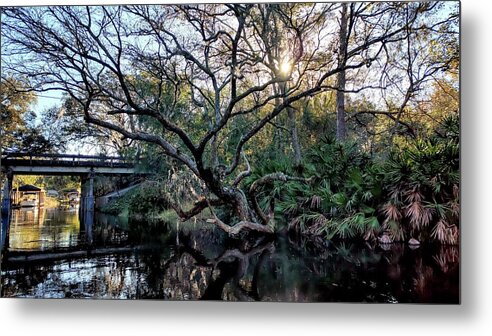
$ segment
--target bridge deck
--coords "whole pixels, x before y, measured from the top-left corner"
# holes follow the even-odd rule
[[[17,153],[2,153],[1,165],[3,170],[11,169],[14,174],[39,174],[62,175],[86,174],[92,172],[100,174],[131,174],[135,173],[134,164],[121,157],[78,155],[56,154],[39,154]]]

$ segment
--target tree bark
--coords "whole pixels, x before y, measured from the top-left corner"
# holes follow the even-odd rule
[[[288,105],[287,109],[288,123],[288,127],[290,135],[290,138],[292,146],[294,159],[294,167],[300,167],[302,160],[302,155],[301,148],[298,135],[296,119],[296,113],[295,109]],[[282,88],[284,96],[286,96],[288,88],[287,87],[287,83],[282,83]]]
[[[337,122],[337,126],[336,137],[337,141],[343,141],[346,139],[345,100],[346,73],[344,69],[337,74],[337,89],[336,100]],[[344,67],[347,60],[347,48],[348,44],[347,37],[347,25],[348,21],[347,12],[347,3],[343,3],[342,6],[339,35],[339,40],[338,61],[339,67]]]
[[[301,147],[299,141],[297,128],[295,111],[292,107],[288,107],[287,109],[287,113],[289,121],[289,127],[292,145],[294,157],[294,166],[298,168],[301,164],[302,160],[302,156]]]

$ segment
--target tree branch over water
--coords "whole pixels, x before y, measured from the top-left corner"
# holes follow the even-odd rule
[[[302,104],[323,94],[337,91],[348,95],[367,91],[386,90],[392,86],[402,99],[396,114],[385,114],[394,122],[393,131],[401,124],[411,132],[412,128],[402,117],[404,110],[424,83],[439,70],[448,67],[449,63],[419,58],[422,53],[415,41],[422,31],[435,33],[446,20],[425,30],[421,22],[437,8],[435,3],[383,3],[352,5],[347,19],[346,46],[337,48],[340,41],[336,22],[339,6],[334,4],[218,4],[179,5],[15,7],[3,7],[2,36],[5,54],[4,71],[29,79],[31,87],[37,91],[62,90],[71,101],[71,111],[83,116],[86,122],[132,140],[157,146],[165,155],[182,164],[194,174],[214,197],[211,203],[229,205],[240,221],[231,227],[215,216],[214,223],[233,235],[245,228],[266,233],[273,231],[267,225],[273,215],[266,216],[258,204],[255,193],[260,188],[275,181],[311,181],[301,176],[291,176],[278,172],[261,177],[250,186],[247,197],[239,185],[256,169],[249,161],[257,139],[264,136],[272,125],[280,125],[287,116],[295,165],[301,166],[301,154],[296,125],[296,112]],[[185,211],[170,201],[181,218],[190,218],[206,208],[207,202],[200,198],[189,211]],[[399,63],[391,58],[391,49],[405,55],[406,69],[399,68]],[[343,75],[347,82],[347,88],[335,85],[336,77]],[[246,170],[239,171],[243,159]]]

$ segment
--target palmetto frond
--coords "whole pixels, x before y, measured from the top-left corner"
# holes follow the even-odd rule
[[[389,220],[397,222],[401,219],[402,216],[401,213],[396,205],[391,203],[388,203],[383,206],[383,213],[385,216],[387,221],[388,220]]]
[[[442,243],[449,244],[456,244],[458,240],[458,229],[455,225],[451,225],[447,223],[444,219],[440,219],[434,227],[431,234],[432,237]]]

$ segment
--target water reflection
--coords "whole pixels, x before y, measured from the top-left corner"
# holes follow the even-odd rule
[[[31,208],[26,208],[16,209],[12,211],[9,233],[9,251],[35,251],[55,248],[77,246],[79,242],[80,224],[76,208],[58,209],[49,209],[35,207]]]
[[[301,302],[325,301],[364,302],[426,302],[457,303],[459,299],[459,252],[457,247],[423,247],[413,250],[403,245],[394,245],[388,250],[366,244],[333,243],[321,240],[297,239],[285,236],[274,239],[254,238],[240,242],[232,240],[212,228],[199,229],[185,228],[176,231],[176,225],[157,223],[121,223],[117,219],[97,216],[92,231],[92,245],[88,245],[86,237],[87,228],[79,224],[72,227],[69,223],[54,225],[56,216],[71,218],[69,213],[47,211],[43,225],[36,226],[38,233],[33,229],[22,231],[31,238],[22,238],[19,229],[16,237],[10,236],[11,246],[2,266],[1,297],[88,298],[155,299],[176,300],[284,301]],[[36,242],[36,251],[32,250],[32,240],[37,241],[50,236],[51,246]],[[47,250],[48,247],[71,246],[70,250]],[[19,224],[12,220],[11,229]],[[24,252],[29,245],[30,252]]]

